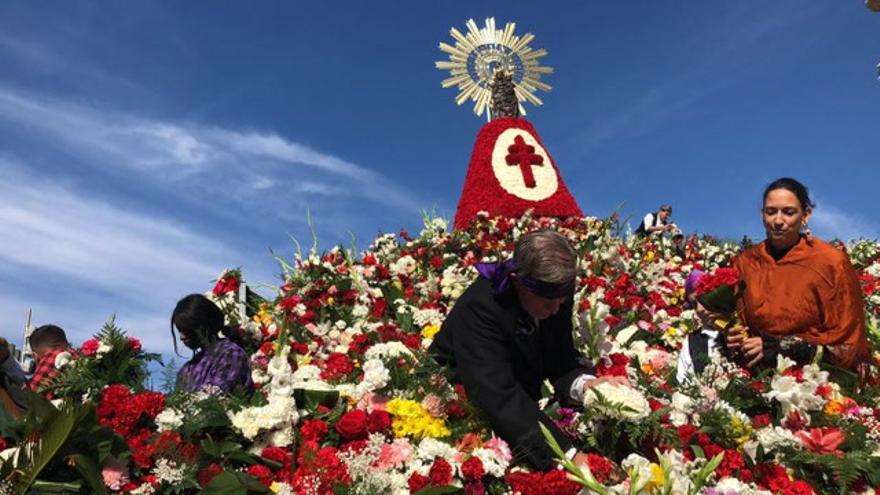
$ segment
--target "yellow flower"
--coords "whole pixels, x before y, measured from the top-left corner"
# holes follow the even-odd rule
[[[665,335],[668,337],[676,337],[678,334],[678,329],[673,326],[669,326],[665,331]]]
[[[652,262],[655,257],[655,253],[652,251],[648,251],[645,256],[646,263],[647,262]]]
[[[438,333],[440,329],[440,325],[427,325],[422,328],[421,334],[422,338],[431,339]]]
[[[334,298],[332,297],[328,297],[326,301],[327,306],[328,305],[332,305],[334,302]]]
[[[448,436],[450,433],[443,420],[432,416],[420,403],[405,399],[393,399],[386,405],[386,411],[392,415],[392,428],[396,437],[403,437],[407,436],[419,438],[440,438]]]
[[[752,430],[751,425],[740,418],[736,416],[731,416],[730,423],[725,426],[725,432],[728,437],[738,445],[742,445],[751,438]]]
[[[832,399],[826,403],[824,410],[825,414],[832,416],[838,416],[844,413],[845,409],[844,404],[840,401]]]
[[[651,481],[644,487],[650,489],[662,487],[665,483],[665,473],[663,469],[659,464],[655,463],[650,463],[651,475]]]

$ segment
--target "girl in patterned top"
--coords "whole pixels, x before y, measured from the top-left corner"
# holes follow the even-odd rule
[[[232,393],[244,393],[250,395],[254,390],[248,353],[243,348],[225,336],[224,316],[220,309],[206,297],[200,294],[191,294],[178,301],[171,318],[171,329],[175,350],[177,350],[175,327],[180,334],[181,341],[195,352],[192,358],[182,366],[178,374],[177,389],[185,392]]]

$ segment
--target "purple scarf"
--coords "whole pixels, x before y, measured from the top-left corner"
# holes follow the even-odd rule
[[[688,297],[695,291],[697,284],[699,280],[705,273],[698,269],[693,269],[686,279],[684,286],[685,290],[685,299],[686,301],[684,305],[685,309],[693,309],[692,306],[688,300]]]
[[[516,272],[516,267],[513,258],[500,262],[478,263],[474,265],[480,276],[491,281],[495,295],[503,294],[510,289],[510,274]],[[551,283],[538,280],[531,277],[519,275],[518,279],[527,290],[540,297],[551,299],[571,296],[574,291],[574,280],[561,283]]]

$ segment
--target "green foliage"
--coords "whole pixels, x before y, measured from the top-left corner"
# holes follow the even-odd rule
[[[115,316],[111,316],[95,337],[97,341],[107,346],[109,350],[101,355],[80,356],[62,370],[46,388],[54,393],[56,397],[80,402],[83,396],[95,396],[109,384],[124,384],[135,392],[144,390],[144,384],[148,375],[147,363],[151,361],[161,362],[160,355],[153,353],[146,353],[141,349],[135,350],[124,331],[115,324]]]
[[[161,373],[162,379],[161,390],[163,393],[170,394],[175,390],[176,386],[177,376],[180,367],[174,357],[172,357],[169,362],[164,364]]]
[[[211,495],[245,495],[253,493],[269,493],[269,490],[253,477],[245,473],[225,471],[214,477],[211,481],[200,493]]]
[[[837,493],[842,494],[851,493],[850,487],[856,481],[863,477],[867,479],[871,486],[875,486],[880,480],[880,459],[873,457],[869,453],[864,451],[848,452],[841,457],[831,454],[819,454],[807,451],[792,452],[786,459],[787,465],[793,467],[797,477],[808,481],[822,493]]]

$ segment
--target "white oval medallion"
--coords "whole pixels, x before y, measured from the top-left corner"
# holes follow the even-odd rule
[[[557,174],[546,151],[537,141],[533,135],[524,129],[510,128],[502,132],[496,140],[491,159],[493,172],[503,189],[514,196],[531,201],[540,201],[552,196],[558,189],[558,179]]]

